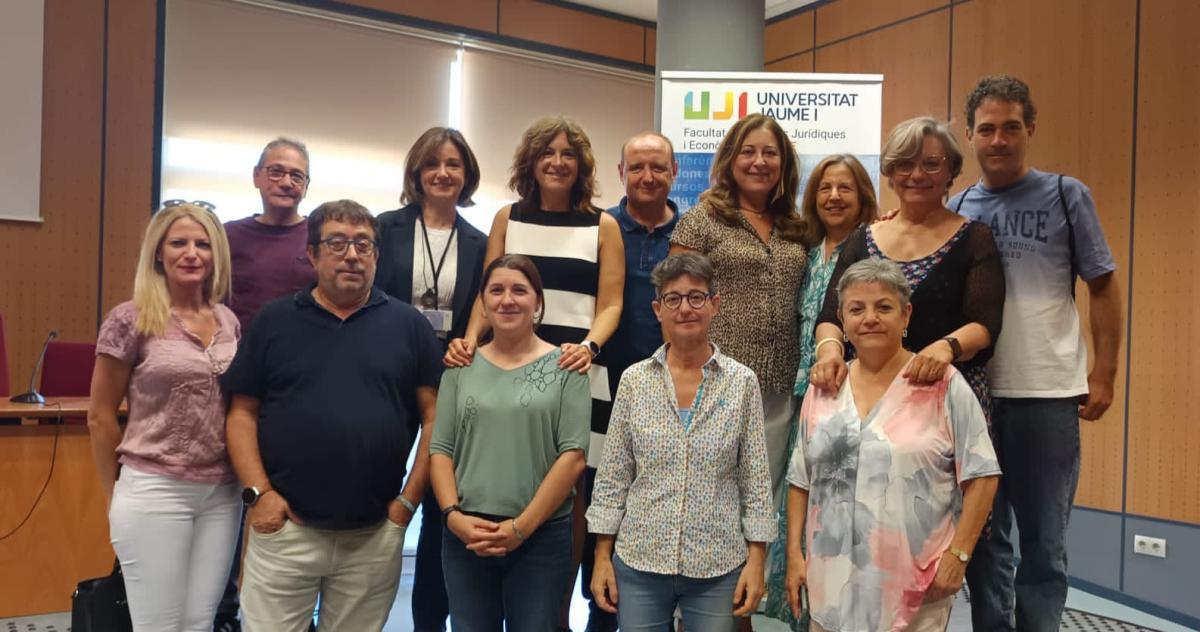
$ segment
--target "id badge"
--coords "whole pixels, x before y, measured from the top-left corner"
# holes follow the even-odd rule
[[[442,334],[448,333],[452,326],[452,312],[448,310],[428,309],[422,309],[421,312],[426,318],[437,333]]]

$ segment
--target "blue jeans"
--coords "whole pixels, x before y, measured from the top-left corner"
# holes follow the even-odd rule
[[[1025,632],[1058,632],[1068,589],[1066,532],[1080,471],[1080,437],[1077,398],[1042,399],[997,397],[993,399],[993,421],[996,449],[1003,474],[995,497],[990,537],[980,540],[966,574],[972,597],[972,622],[975,631],[1018,630]],[[1014,516],[1019,530],[1020,560],[1014,576],[1014,555],[1010,532]]]
[[[744,564],[724,575],[703,579],[690,578],[679,575],[665,575],[641,571],[628,567],[615,553],[612,558],[617,584],[619,629],[623,632],[651,631],[658,632],[670,628],[674,611],[678,605],[682,613],[685,629],[689,632],[733,632],[735,623],[733,612],[733,595]]]
[[[466,549],[462,541],[445,527],[442,539],[442,562],[449,604],[451,626],[454,632],[502,632],[506,623],[508,631],[553,632],[557,630],[559,607],[571,580],[571,557],[572,525],[570,516],[547,521],[516,550],[506,556],[481,557]]]

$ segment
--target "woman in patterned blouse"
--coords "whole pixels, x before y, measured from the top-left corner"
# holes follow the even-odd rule
[[[99,330],[91,385],[88,424],[93,456],[102,492],[107,503],[111,541],[122,567],[133,630],[210,630],[233,560],[242,511],[236,479],[225,444],[225,414],[228,401],[217,380],[232,362],[241,330],[235,314],[221,302],[230,288],[230,251],[224,227],[207,206],[170,202],[149,220],[135,273],[133,299],[113,308]],[[117,423],[121,400],[128,400],[129,418],[124,430]]]
[[[961,587],[966,567],[991,507],[1000,471],[979,403],[962,375],[952,366],[935,382],[916,384],[901,375],[918,357],[902,346],[913,312],[910,287],[898,264],[875,258],[859,261],[845,270],[837,284],[838,318],[858,357],[849,364],[848,377],[837,390],[809,389],[804,398],[789,473],[786,597],[799,618],[802,588],[807,585],[813,632],[944,631],[955,592]],[[807,542],[807,560],[800,548],[801,534]]]
[[[701,194],[699,204],[680,218],[672,237],[671,254],[692,250],[710,258],[725,301],[712,322],[712,338],[726,354],[753,370],[759,380],[764,404],[764,424],[775,507],[782,505],[788,437],[796,416],[793,385],[799,359],[798,322],[795,304],[806,266],[805,222],[796,211],[799,182],[798,162],[793,144],[776,120],[761,114],[750,114],[733,125],[724,137],[713,159],[710,188]]]
[[[591,589],[598,606],[616,614],[621,630],[661,630],[668,626],[678,605],[688,632],[729,632],[736,616],[747,616],[756,609],[764,591],[765,544],[776,537],[758,381],[750,369],[725,355],[709,340],[709,325],[721,306],[711,263],[699,254],[672,255],[655,267],[651,278],[658,298],[651,304],[670,342],[623,374],[614,404],[607,443],[587,517],[590,530],[598,535]]]
[[[878,215],[874,186],[866,170],[855,156],[848,154],[833,154],[822,159],[810,173],[801,204],[801,214],[807,221],[808,264],[796,307],[800,322],[800,360],[793,393],[802,398],[808,387],[808,372],[814,360],[814,331],[829,280],[847,238],[858,226],[872,223]],[[806,612],[798,619],[794,619],[785,599],[786,543],[780,538],[769,544],[766,615],[793,625],[795,630],[808,630]],[[786,512],[779,511],[779,530],[786,533]],[[793,425],[788,441],[789,454],[795,441],[797,428]]]

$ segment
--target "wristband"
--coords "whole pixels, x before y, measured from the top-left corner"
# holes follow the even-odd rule
[[[521,541],[525,540],[525,535],[518,527],[516,521],[515,523],[515,519],[510,519],[510,521],[513,531],[517,538]]]
[[[403,506],[413,514],[417,513],[416,512],[416,507],[414,504],[401,494],[397,496],[395,500],[399,502]]]
[[[457,512],[462,513],[463,509],[458,504],[453,504],[441,510],[443,524],[447,525],[450,514]]]

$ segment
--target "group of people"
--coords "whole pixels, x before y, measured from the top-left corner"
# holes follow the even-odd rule
[[[896,125],[881,152],[881,174],[899,198],[899,208],[881,213],[868,172],[851,154],[829,155],[814,168],[801,192],[798,156],[788,136],[772,118],[752,113],[731,126],[714,155],[710,187],[685,214],[668,198],[678,169],[669,139],[648,131],[625,141],[618,170],[627,195],[608,211],[594,206],[597,167],[586,132],[561,115],[534,122],[514,152],[509,185],[520,199],[497,213],[486,236],[461,217],[480,181],[479,163],[461,133],[441,126],[424,132],[407,155],[401,208],[375,216],[351,200],[328,201],[303,218],[297,211],[311,178],[305,145],[282,137],[267,145],[252,172],[264,212],[223,226],[205,203],[171,200],[152,217],[142,245],[132,300],[113,309],[100,328],[89,418],[93,449],[135,630],[307,630],[319,599],[322,632],[381,630],[398,592],[405,528],[422,511],[412,602],[414,629],[470,631],[563,630],[580,564],[591,631],[670,630],[678,611],[688,632],[745,630],[765,595],[765,613],[803,631],[944,630],[955,592],[967,580],[976,630],[1057,630],[1067,590],[1065,531],[1079,470],[1079,418],[1098,419],[1111,402],[1121,322],[1115,270],[1089,191],[1076,179],[1033,169],[1025,162],[1037,115],[1026,84],[1009,76],[983,77],[967,99],[966,137],[983,177],[947,201],[967,157],[946,125],[925,116]],[[1086,283],[1094,352],[1090,368],[1073,299],[1076,276]],[[1021,560],[1014,568],[1011,524],[1019,524]],[[117,424],[120,401],[128,401],[128,424]]]

